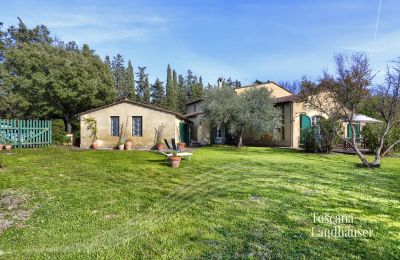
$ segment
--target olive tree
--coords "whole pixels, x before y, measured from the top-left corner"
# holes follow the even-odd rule
[[[216,127],[224,125],[232,136],[236,137],[238,141],[237,146],[239,147],[243,145],[243,136],[246,131],[257,139],[266,134],[274,134],[281,125],[281,114],[279,110],[274,107],[274,102],[271,96],[271,91],[265,88],[251,88],[241,94],[237,94],[233,88],[224,84],[222,87],[213,87],[207,90],[203,105],[204,119],[212,126]]]

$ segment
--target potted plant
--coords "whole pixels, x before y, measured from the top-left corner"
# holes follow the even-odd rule
[[[133,143],[133,139],[132,137],[128,137],[126,141],[125,142],[125,149],[127,150],[131,150],[132,148]]]
[[[126,143],[122,140],[119,140],[117,145],[119,150],[124,150],[125,144]]]
[[[162,124],[157,127],[156,127],[155,131],[156,143],[156,148],[158,151],[162,151],[164,149],[163,140],[163,133],[166,126],[165,124]]]
[[[182,151],[183,151],[185,147],[185,143],[177,143],[178,149]]]
[[[176,150],[173,151],[173,156],[170,156],[169,159],[171,167],[176,168],[178,168],[180,164],[181,158],[181,157],[176,154],[178,154]]]
[[[12,149],[13,145],[12,146],[12,142],[8,141],[4,143],[6,144],[4,146],[6,151],[7,149],[8,151]]]
[[[97,124],[96,120],[92,117],[87,117],[89,118],[85,118],[84,121],[87,126],[87,131],[88,129],[91,133],[92,134],[89,136],[93,136],[92,148],[94,149],[98,149],[100,145],[100,143],[98,139],[97,138]]]

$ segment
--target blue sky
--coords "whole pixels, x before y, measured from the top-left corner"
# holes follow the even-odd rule
[[[374,72],[381,71],[376,77],[376,81],[382,80],[387,62],[400,56],[400,0],[382,0],[381,11],[376,40],[374,40],[379,0],[313,1],[216,1],[209,0],[171,1],[84,1],[6,1],[2,0],[0,4],[0,20],[7,26],[17,23],[17,16],[21,17],[27,25],[46,24],[55,35],[66,41],[75,40],[79,44],[88,43],[100,56],[122,54],[126,60],[130,59],[135,66],[147,66],[151,82],[158,77],[165,82],[166,67],[169,62],[179,73],[184,73],[190,68],[207,82],[214,83],[219,76],[230,77],[241,80],[244,85],[257,79],[262,80],[288,81],[300,79],[303,74],[315,79],[325,69],[333,72],[333,54],[363,51],[370,57],[371,65]]]

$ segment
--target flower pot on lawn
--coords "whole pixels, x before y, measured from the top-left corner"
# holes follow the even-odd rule
[[[181,160],[181,157],[179,156],[173,156],[169,157],[170,162],[171,166],[171,167],[176,168],[178,168],[180,164]]]
[[[124,144],[119,144],[118,147],[119,150],[124,150]]]
[[[128,140],[128,141],[125,142],[125,149],[127,150],[131,150],[132,148],[133,142]]]
[[[100,145],[100,142],[97,140],[95,140],[92,144],[92,148],[94,149],[98,149]]]
[[[164,145],[162,143],[158,143],[156,144],[156,148],[158,151],[162,151],[164,149]]]
[[[185,143],[178,143],[177,145],[179,149],[179,150],[183,151],[185,147]]]
[[[8,151],[12,149],[12,144],[6,144],[5,146],[5,150],[9,150]]]
[[[2,144],[0,144],[0,150],[3,150],[4,149],[4,145]]]

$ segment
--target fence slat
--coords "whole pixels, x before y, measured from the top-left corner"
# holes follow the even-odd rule
[[[47,146],[51,145],[52,141],[52,135],[51,131],[52,129],[52,120],[35,120],[29,119],[30,120],[15,119],[0,119],[0,141],[12,143],[14,147],[18,148],[39,147]]]

